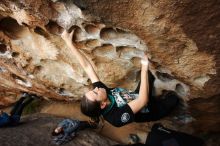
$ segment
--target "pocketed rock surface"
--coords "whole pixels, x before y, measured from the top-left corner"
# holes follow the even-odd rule
[[[151,70],[156,78],[155,86],[157,87],[156,94],[160,95],[162,90],[171,90],[175,91],[185,100],[202,97],[207,98],[220,93],[219,66],[219,36],[220,32],[219,21],[220,16],[219,7],[219,1],[192,1],[188,0],[174,1],[163,0],[153,1],[146,1],[142,0],[134,1],[120,1],[116,0],[110,1],[99,1],[87,0],[83,1],[75,0],[58,1],[40,0],[20,0],[16,1],[6,0],[1,0],[0,5],[0,85],[1,94],[0,103],[3,107],[9,105],[17,100],[17,95],[22,91],[32,92],[42,96],[46,99],[71,100],[79,100],[85,91],[87,91],[91,86],[87,76],[60,36],[63,28],[75,30],[73,41],[79,49],[91,62],[103,82],[112,87],[119,86],[133,90],[139,81],[140,59],[147,52],[152,63]]]

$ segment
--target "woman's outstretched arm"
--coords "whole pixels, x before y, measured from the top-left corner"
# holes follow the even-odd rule
[[[128,103],[128,104],[132,110],[134,114],[138,112],[148,103],[149,97],[149,90],[148,73],[148,68],[149,62],[147,56],[145,55],[143,59],[141,61],[142,66],[141,69],[141,80],[139,93],[139,97],[136,99]]]
[[[74,30],[70,33],[67,32],[67,30],[64,30],[61,36],[62,38],[70,49],[71,52],[76,58],[79,62],[82,67],[89,77],[92,82],[93,83],[99,81],[99,79],[96,72],[95,71],[88,59],[80,52],[78,48],[73,44],[72,39],[74,31]]]

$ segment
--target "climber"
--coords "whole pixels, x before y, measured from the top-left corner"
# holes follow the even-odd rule
[[[33,99],[37,98],[37,96],[33,94],[24,93],[20,99],[16,102],[14,107],[12,109],[10,113],[11,114],[8,114],[2,111],[0,111],[0,127],[9,126],[15,126],[19,124],[20,120],[20,118],[22,114],[24,107],[30,103],[30,102],[34,100]]]
[[[129,92],[122,88],[109,88],[104,84],[100,80],[97,74],[91,64],[88,60],[75,46],[72,41],[72,37],[74,32],[69,33],[65,29],[61,36],[66,43],[72,53],[76,58],[79,62],[89,77],[93,85],[94,89],[86,93],[83,97],[81,101],[81,111],[86,115],[92,118],[98,119],[101,116],[111,124],[117,127],[125,125],[134,121],[137,122],[153,121],[158,120],[168,115],[176,106],[178,102],[178,96],[174,92],[170,91],[164,92],[161,96],[156,98],[152,96],[154,77],[148,69],[149,63],[148,58],[146,55],[142,58],[141,63],[141,80],[137,89],[133,92]]]
[[[95,122],[81,121],[74,119],[64,119],[64,120],[60,122],[56,128],[51,132],[52,136],[54,136],[52,143],[59,145],[64,144],[68,142],[73,139],[76,135],[77,132],[81,130],[88,129],[90,128],[93,129],[97,128],[98,125]]]

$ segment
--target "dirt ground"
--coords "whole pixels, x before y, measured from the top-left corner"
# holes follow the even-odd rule
[[[130,137],[130,134],[136,134],[140,139],[140,143],[144,143],[147,137],[148,131],[149,133],[152,126],[155,122],[137,123],[132,123],[125,126],[119,128],[111,126],[108,122],[105,121],[102,128],[96,131],[102,135],[120,143],[132,143],[132,141]],[[207,146],[218,146],[220,143],[220,133],[216,131],[217,132],[206,132],[202,131],[202,129],[198,132],[199,127],[194,125],[197,123],[201,124],[200,119],[199,118],[188,124],[178,123],[178,121],[173,121],[175,114],[176,113],[172,113],[174,114],[170,116],[165,118],[159,121],[156,121],[156,123],[161,122],[165,127],[180,131],[197,136],[204,139],[207,143]],[[49,113],[49,114],[61,116],[74,118],[82,120],[88,120],[88,118],[82,114],[79,107],[79,103],[73,105],[72,103],[61,103],[53,102],[49,103],[47,102],[42,107],[40,112],[45,113]],[[197,128],[193,132],[193,127]],[[205,127],[204,123],[203,125],[203,129]],[[207,131],[207,128],[203,130]]]
[[[54,146],[51,141],[52,141],[51,130],[55,127],[57,123],[61,121],[63,118],[53,116],[46,114],[33,114],[35,115],[28,116],[23,118],[22,121],[20,125],[15,127],[11,127],[1,128],[0,133],[0,145],[3,146]],[[117,143],[110,140],[91,130],[83,130],[85,131],[80,131],[74,139],[65,145],[66,146],[97,146],[109,146]]]
[[[132,123],[130,124],[119,128],[111,126],[108,122],[104,121],[103,122],[101,128],[98,130],[96,131],[103,135],[121,143],[130,143],[130,134],[137,134],[140,138],[141,142],[144,143],[146,139],[147,135],[147,131],[148,131],[151,124],[144,123],[142,124]],[[74,104],[68,103],[59,103],[53,102],[53,104],[47,103],[43,107],[40,112],[43,113],[48,113],[54,115],[68,117],[70,117],[82,120],[89,120],[87,117],[82,114],[79,107],[79,103],[72,105]],[[66,106],[65,107],[65,108],[62,107]]]
[[[90,120],[82,114],[79,107],[79,103],[47,101],[42,101],[38,110],[41,113],[30,115],[31,116],[26,115],[22,120],[22,124],[17,127],[7,128],[2,128],[0,131],[0,144],[3,146],[17,146],[42,145],[49,146],[51,141],[50,131],[54,128],[56,124],[64,118],[70,118],[82,120]],[[107,122],[103,122],[98,130],[92,131],[88,130],[78,134],[81,136],[66,146],[74,144],[77,145],[87,146],[100,145],[108,145],[112,144],[112,140],[118,143],[132,143],[130,136],[130,134],[136,134],[140,138],[140,142],[144,143],[152,125],[154,124],[153,122],[145,123],[132,123],[127,125],[120,128],[113,127]],[[218,146],[220,142],[220,133],[216,132],[211,132],[205,133],[201,131],[205,126],[198,131],[198,126],[197,126],[197,131],[192,131],[191,125],[195,127],[195,123],[200,123],[200,128],[201,126],[201,122],[195,120],[194,124],[187,124],[179,123],[172,121],[174,115],[172,115],[156,122],[161,122],[165,127],[180,131],[198,136],[202,138],[207,142],[207,146]],[[3,111],[8,111],[11,109],[6,109]],[[207,108],[211,105],[206,102],[208,106]],[[196,113],[199,113],[199,107]],[[102,140],[99,140],[100,136]],[[90,138],[93,141],[89,141]],[[204,118],[199,120],[203,120]]]

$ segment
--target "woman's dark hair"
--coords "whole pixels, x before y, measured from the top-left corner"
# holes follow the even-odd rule
[[[100,106],[101,102],[99,101],[92,101],[90,100],[84,95],[81,100],[81,109],[82,113],[90,117],[99,117],[101,113],[101,109]]]
[[[60,132],[56,133],[55,131],[56,127],[51,133],[52,136],[56,136],[64,133],[63,128]]]

